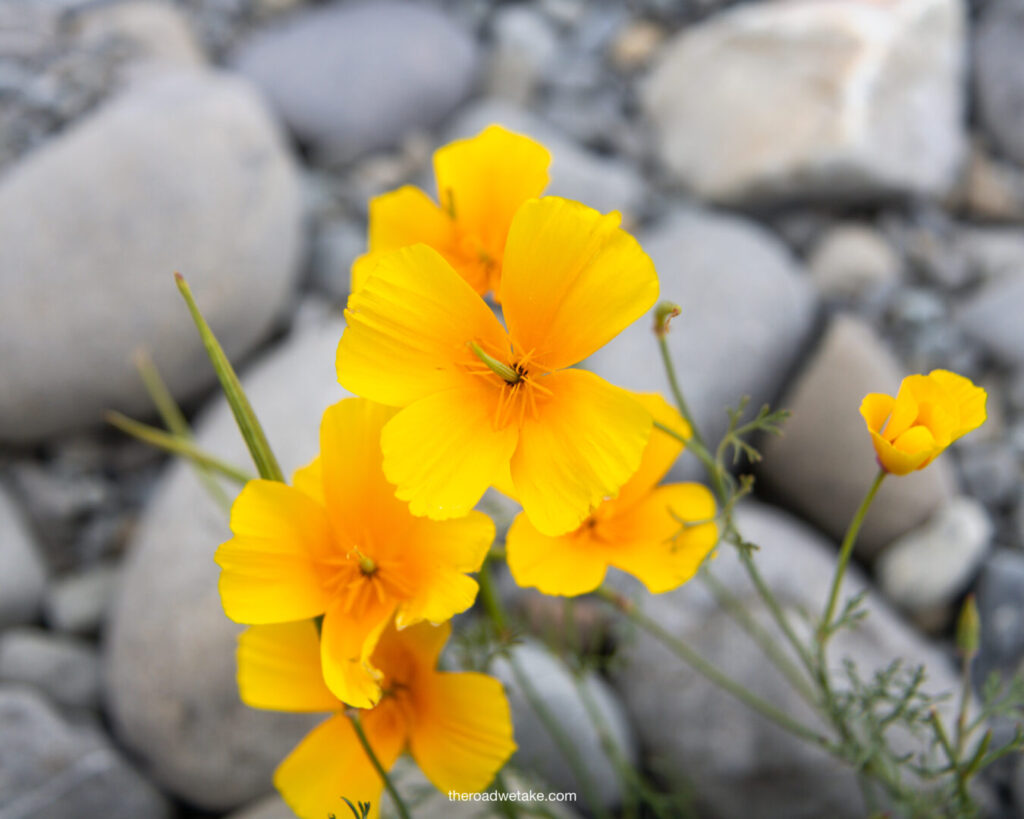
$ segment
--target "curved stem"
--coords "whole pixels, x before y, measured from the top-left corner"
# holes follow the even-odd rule
[[[387,772],[383,767],[367,738],[359,717],[357,713],[351,713],[349,717],[358,738],[371,763],[383,782],[384,786],[391,797],[401,819],[412,819],[407,807],[397,791]]]

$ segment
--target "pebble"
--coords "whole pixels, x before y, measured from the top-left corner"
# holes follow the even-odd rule
[[[49,627],[61,633],[85,636],[95,635],[99,632],[119,578],[117,564],[109,563],[95,566],[53,581],[47,588],[43,603],[44,618]]]
[[[868,291],[895,284],[901,275],[902,261],[889,243],[876,229],[857,223],[843,223],[830,228],[812,249],[808,264],[812,278],[820,293],[827,298],[849,299],[858,297]]]
[[[871,439],[858,409],[864,396],[872,391],[894,395],[905,373],[881,339],[860,320],[841,313],[832,321],[814,355],[778,404],[793,413],[784,426],[784,435],[766,438],[763,448],[764,459],[759,468],[759,480],[770,494],[839,541],[878,470]],[[855,549],[862,558],[870,560],[896,538],[918,526],[952,498],[956,485],[949,457],[936,459],[927,469],[885,481],[866,518]]]
[[[35,542],[12,498],[0,486],[0,628],[32,622],[38,615],[45,587],[46,570]]]
[[[1015,673],[1024,658],[1024,555],[1004,548],[994,552],[986,561],[977,584],[976,593],[981,629],[980,651],[975,664],[975,681],[981,683],[995,670],[1009,675]]]
[[[526,5],[499,6],[491,20],[492,49],[487,74],[486,86],[488,94],[522,105],[529,102],[549,75],[559,55],[560,44],[557,31],[543,15]]]
[[[973,44],[974,68],[974,89],[979,117],[986,132],[1002,152],[1019,164],[1024,164],[1024,66],[1021,62],[1019,48],[1024,32],[1024,6],[1011,0],[986,3],[974,32]]]
[[[19,628],[6,631],[0,636],[0,684],[30,685],[47,695],[54,703],[72,708],[95,709],[99,707],[101,688],[99,659],[96,650],[84,642],[53,635],[40,629]]]
[[[1010,367],[1024,366],[1024,322],[1020,322],[1020,305],[1024,304],[1024,269],[1018,268],[1012,272],[985,283],[982,288],[963,302],[956,313],[956,322],[968,336],[984,345],[1000,362]]]

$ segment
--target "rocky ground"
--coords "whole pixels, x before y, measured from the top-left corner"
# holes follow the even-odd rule
[[[784,437],[766,441],[755,500],[739,511],[745,534],[759,543],[766,574],[791,610],[818,609],[835,561],[836,542],[876,468],[857,408],[866,391],[894,391],[902,375],[946,366],[989,390],[989,422],[925,472],[885,484],[864,531],[854,585],[869,589],[873,615],[841,648],[867,672],[898,656],[928,664],[933,691],[955,688],[949,623],[965,593],[977,593],[984,630],[977,675],[1018,670],[1024,658],[1024,138],[1024,7],[1014,0],[829,0],[584,2],[580,0],[313,3],[302,0],[17,0],[0,3],[0,630],[0,819],[280,818],[288,815],[270,791],[269,774],[311,721],[248,710],[237,701],[232,651],[236,628],[222,615],[211,553],[227,532],[224,513],[188,469],[102,426],[103,410],[152,414],[131,356],[145,346],[195,423],[200,444],[241,465],[246,455],[169,274],[180,269],[234,361],[283,464],[291,469],[312,457],[321,409],[342,396],[332,369],[351,261],[363,249],[367,197],[407,182],[429,185],[431,150],[494,121],[541,139],[554,154],[550,192],[621,212],[659,268],[663,296],[683,306],[670,339],[696,417],[713,438],[742,394],[794,410]],[[586,680],[619,751],[714,817],[856,817],[862,810],[850,775],[743,710],[643,639],[620,638],[615,672]],[[798,710],[801,706],[699,584],[651,600],[652,613],[762,695]],[[523,644],[520,656],[597,778],[599,800],[613,810],[623,798],[606,750],[564,665],[538,643]],[[589,366],[627,388],[666,389],[648,328],[638,324],[592,358]],[[583,786],[558,759],[510,678],[522,766],[560,791]],[[990,805],[996,817],[1024,813],[1024,771],[1009,763],[993,772]],[[741,599],[754,596],[724,553],[713,570]],[[512,602],[544,621],[538,600],[507,590]],[[423,815],[456,816],[447,800],[433,800]]]

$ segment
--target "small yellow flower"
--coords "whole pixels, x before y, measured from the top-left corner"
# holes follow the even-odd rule
[[[441,791],[476,792],[484,790],[515,749],[509,706],[500,682],[482,673],[435,671],[437,658],[451,631],[448,624],[437,627],[423,623],[398,631],[392,622],[383,632],[371,659],[380,670],[384,695],[376,706],[359,714],[369,745],[386,771],[407,748],[427,778]],[[349,816],[344,800],[371,803],[370,817],[378,817],[383,784],[359,741],[343,703],[332,694],[321,673],[319,642],[315,625],[308,621],[251,627],[240,636],[238,652],[238,681],[241,699],[252,707],[278,711],[332,713],[285,758],[274,774],[274,784],[288,805],[302,819]]]
[[[495,535],[492,521],[478,511],[443,523],[413,516],[381,472],[380,431],[395,411],[360,399],[346,399],[327,409],[321,423],[321,457],[295,474],[294,487],[267,480],[251,480],[236,499],[230,516],[233,538],[219,547],[215,557],[222,570],[219,586],[224,609],[233,621],[249,624],[278,623],[322,616],[322,657],[325,682],[340,700],[357,707],[370,707],[381,698],[379,674],[370,659],[382,630],[394,616],[400,628],[424,620],[440,623],[473,605],[478,584],[464,573],[478,570]]]
[[[879,464],[886,472],[902,475],[924,468],[952,442],[981,425],[986,419],[986,392],[963,376],[944,370],[934,370],[927,375],[913,375],[903,379],[896,397],[876,393],[868,394],[861,403],[860,412],[871,435]]]
[[[677,439],[656,429],[652,433],[638,471],[622,488],[617,497],[600,504],[578,530],[558,537],[543,536],[523,514],[514,521],[506,538],[507,562],[518,585],[535,587],[545,594],[569,596],[584,594],[599,587],[610,565],[637,577],[653,593],[669,592],[691,578],[718,541],[718,529],[712,519],[716,511],[714,498],[708,488],[692,482],[657,486],[684,448]],[[691,433],[686,421],[657,394],[637,395],[656,420],[688,437]]]
[[[524,201],[541,195],[547,185],[550,155],[544,147],[529,138],[492,125],[473,138],[453,142],[435,152],[434,162],[440,205],[436,204],[420,189],[410,185],[374,198],[369,205],[368,252],[356,260],[352,269],[352,291],[361,287],[382,253],[419,243],[426,244],[438,251],[480,295],[499,289],[506,237],[514,214]]]
[[[525,512],[540,531],[554,536],[576,528],[605,497],[614,495],[637,469],[652,426],[651,414],[629,394],[591,373],[568,367],[590,355],[648,310],[656,300],[659,288],[653,264],[633,238],[619,228],[619,214],[603,215],[576,202],[552,197],[526,202],[512,221],[505,253],[501,295],[507,331],[486,304],[437,252],[421,244],[383,257],[364,286],[350,296],[346,312],[347,326],[337,350],[338,380],[351,392],[401,409],[382,431],[383,471],[415,514],[441,519],[466,514],[498,477],[509,473]]]

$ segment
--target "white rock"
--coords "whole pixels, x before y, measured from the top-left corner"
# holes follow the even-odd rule
[[[97,708],[100,700],[100,664],[94,648],[82,642],[56,636],[40,629],[19,628],[9,630],[0,635],[0,682],[34,686],[60,705],[84,708]]]
[[[257,711],[239,702],[235,678],[235,641],[240,628],[225,617],[217,589],[219,571],[212,558],[217,546],[230,536],[226,513],[212,500],[187,464],[174,463],[157,489],[133,541],[109,621],[106,658],[107,704],[117,736],[146,763],[153,777],[173,793],[203,808],[229,810],[270,791],[272,770],[318,720],[306,716]],[[343,326],[338,320],[296,335],[245,373],[242,384],[287,475],[317,454],[320,417],[325,407],[346,396],[336,382],[334,356]],[[249,467],[247,453],[225,401],[218,398],[197,423],[198,444],[230,462]]]
[[[93,634],[99,630],[112,597],[119,575],[119,568],[114,565],[100,565],[52,582],[46,592],[43,603],[44,619],[50,627],[57,631],[81,635]]]
[[[665,48],[643,89],[643,109],[656,128],[661,159],[677,179],[709,199],[731,202],[798,196],[873,198],[897,192],[940,194],[953,185],[966,145],[963,125],[964,93],[964,10],[962,0],[891,0],[869,4],[858,0],[774,0],[739,7],[684,30]]]
[[[127,92],[9,170],[0,181],[0,240],[5,263],[0,279],[0,440],[29,442],[70,428],[97,425],[108,408],[134,413],[151,411],[151,405],[131,359],[136,347],[147,346],[175,395],[184,400],[216,380],[193,324],[173,284],[173,271],[185,273],[199,304],[230,356],[237,359],[267,334],[290,297],[300,251],[300,195],[293,164],[274,125],[249,84],[223,75],[194,72],[162,75]]]
[[[518,103],[525,103],[532,97],[537,87],[554,64],[558,56],[560,44],[557,34],[544,16],[525,5],[508,5],[497,8],[491,23],[493,43],[491,53],[487,84],[489,93]]]
[[[983,561],[991,546],[993,525],[983,505],[970,497],[960,496],[945,504],[926,524],[894,541],[879,558],[875,567],[879,585],[891,600],[909,611],[924,611],[950,603],[966,586]]]
[[[32,622],[38,613],[44,590],[46,572],[36,545],[13,501],[0,486],[0,627]]]
[[[900,258],[881,234],[868,226],[856,223],[845,223],[833,227],[823,236],[812,250],[808,263],[814,282],[822,294],[829,297],[850,298],[895,282],[899,277],[902,265]]]

